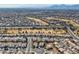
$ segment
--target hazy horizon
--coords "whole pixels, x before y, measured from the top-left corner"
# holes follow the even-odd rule
[[[24,8],[22,7],[30,8],[34,7],[35,8],[47,7],[52,6],[49,4],[2,4],[1,3],[0,8]],[[40,7],[38,7],[38,6],[39,6]]]
[[[67,6],[75,5],[79,5],[79,4],[0,4],[0,8],[41,8],[46,7],[44,8],[49,7],[53,5],[69,5]]]

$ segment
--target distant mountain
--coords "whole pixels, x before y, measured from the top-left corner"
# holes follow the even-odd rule
[[[59,5],[52,5],[48,8],[53,9],[79,9],[79,4],[73,5],[66,5],[63,4]]]

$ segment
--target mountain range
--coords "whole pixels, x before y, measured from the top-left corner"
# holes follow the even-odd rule
[[[63,4],[59,5],[52,5],[48,8],[53,9],[79,9],[79,4],[73,5],[66,5]]]

